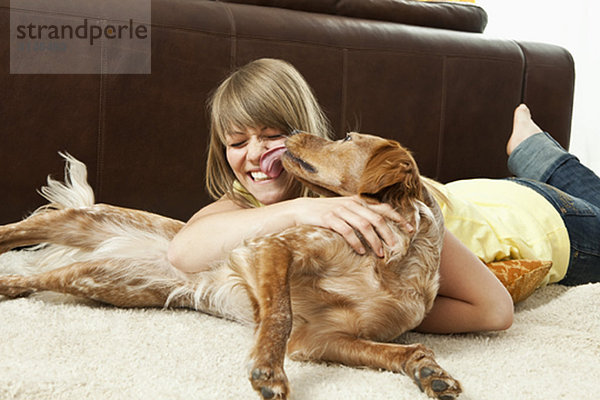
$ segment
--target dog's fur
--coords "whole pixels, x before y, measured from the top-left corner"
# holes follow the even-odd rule
[[[94,203],[93,193],[86,181],[85,165],[67,155],[66,184],[49,179],[42,193],[51,203],[21,222],[0,227],[0,253],[22,246],[44,243],[38,250],[40,273],[30,276],[0,276],[0,294],[11,298],[47,290],[77,295],[121,307],[186,307],[247,323],[256,323],[256,340],[251,355],[250,382],[263,399],[288,398],[289,390],[283,367],[285,353],[296,360],[321,360],[389,370],[409,375],[427,395],[444,400],[453,399],[461,392],[460,384],[446,373],[434,360],[432,351],[420,344],[402,345],[389,342],[418,325],[432,306],[438,290],[438,270],[444,229],[440,210],[426,186],[410,153],[396,142],[373,136],[352,133],[345,139],[333,142],[303,133],[289,137],[283,160],[285,169],[316,190],[326,194],[359,195],[366,201],[384,201],[399,211],[416,229],[410,234],[395,222],[386,221],[398,239],[394,248],[385,247],[385,257],[380,258],[371,252],[362,256],[353,251],[341,236],[329,230],[311,226],[292,227],[281,232],[249,240],[231,252],[227,260],[213,264],[209,270],[187,275],[170,265],[166,256],[169,242],[182,227],[182,222],[146,212]]]

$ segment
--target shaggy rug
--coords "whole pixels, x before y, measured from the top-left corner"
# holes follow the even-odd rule
[[[0,399],[103,399],[257,399],[246,377],[247,355],[253,341],[252,328],[188,310],[120,309],[61,295],[42,293],[28,298],[10,300],[0,296]],[[432,335],[406,333],[398,341],[424,343],[436,352],[438,362],[463,384],[464,392],[460,399],[482,400],[491,399],[595,399],[599,397],[598,379],[600,375],[600,283],[570,288],[554,285],[539,289],[528,299],[517,305],[514,325],[507,332],[455,335]],[[427,399],[408,377],[387,372],[333,365],[285,361],[295,400],[340,399]],[[0,275],[18,271],[26,255],[21,252],[10,252],[0,256]]]

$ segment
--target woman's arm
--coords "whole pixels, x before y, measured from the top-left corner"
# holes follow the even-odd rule
[[[364,237],[376,254],[383,256],[383,241],[393,247],[395,238],[385,221],[385,217],[401,222],[406,221],[387,204],[366,204],[357,197],[336,197],[334,198],[299,198],[257,208],[242,208],[229,199],[223,198],[207,206],[194,215],[172,241],[169,248],[169,261],[177,268],[185,272],[197,272],[208,267],[211,262],[222,259],[234,248],[241,244],[246,239],[280,231],[292,226],[307,224],[331,229],[341,234],[357,252],[362,253],[366,251],[356,233],[355,229]],[[407,225],[407,230],[413,229]]]
[[[246,239],[282,230],[292,225],[292,218],[287,214],[289,208],[280,203],[271,206],[256,208],[242,208],[230,199],[223,198],[203,208],[194,215],[174,238],[171,242],[168,253],[169,261],[177,268],[185,272],[197,272],[208,268],[211,262],[223,259],[231,250],[241,244]]]
[[[432,309],[420,326],[416,330],[424,332],[439,333],[452,333],[503,330],[507,329],[512,325],[514,305],[509,293],[489,269],[466,247],[450,232],[446,231],[441,257],[440,272],[440,289]]]

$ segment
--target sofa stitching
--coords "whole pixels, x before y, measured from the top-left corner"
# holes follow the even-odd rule
[[[341,104],[340,127],[340,133],[343,134],[345,130],[344,125],[346,120],[347,114],[347,91],[348,69],[348,50],[343,48],[342,55],[342,83]]]
[[[233,69],[236,67],[237,59],[237,31],[234,16],[230,6],[227,4],[222,2],[218,2],[224,10],[227,16],[229,22],[230,30],[229,34],[223,36],[228,36],[230,40],[230,68]]]
[[[439,133],[437,153],[436,162],[436,174],[435,179],[440,179],[442,167],[444,143],[445,135],[445,117],[446,113],[447,93],[447,62],[449,57],[442,57],[442,76],[440,106],[440,116],[439,127],[438,131]]]
[[[101,52],[101,57],[100,61],[101,65],[101,72],[99,75],[99,93],[98,116],[98,123],[96,147],[96,186],[95,190],[97,198],[102,198],[103,184],[103,168],[104,164],[103,160],[104,156],[104,138],[106,110],[106,78],[107,76],[104,72],[104,64],[106,53],[102,43]]]

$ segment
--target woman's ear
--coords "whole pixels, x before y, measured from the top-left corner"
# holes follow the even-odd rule
[[[387,201],[390,196],[397,201],[404,197],[421,198],[421,185],[418,168],[413,158],[410,153],[396,142],[390,142],[376,150],[368,161],[362,175],[359,187],[359,195],[367,199],[375,199],[379,201]]]

